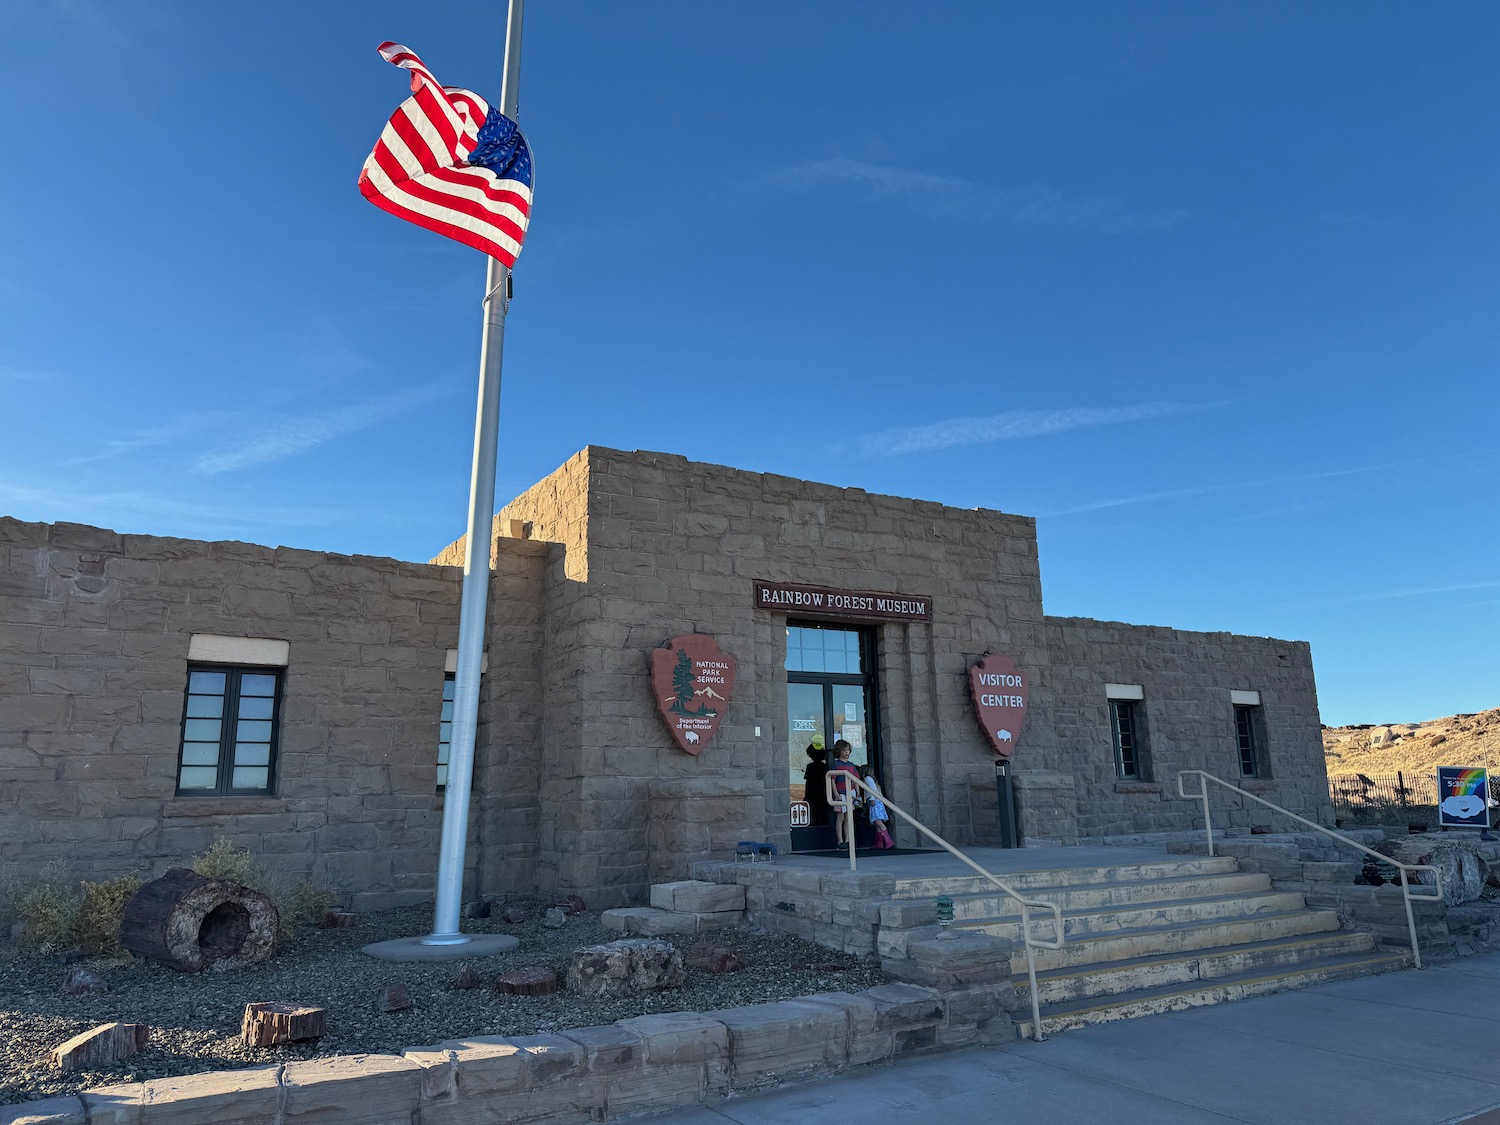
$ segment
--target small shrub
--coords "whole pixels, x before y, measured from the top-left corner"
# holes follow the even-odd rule
[[[77,909],[74,936],[77,945],[89,954],[108,956],[120,955],[123,951],[120,942],[120,927],[125,907],[142,885],[136,876],[127,875],[101,883],[82,882],[82,899]]]
[[[289,915],[294,925],[314,924],[320,923],[339,898],[335,893],[318,887],[308,880],[302,880],[292,887],[286,896],[284,903],[278,901],[278,907],[282,910],[284,919]]]
[[[284,874],[268,871],[259,865],[248,850],[238,850],[227,839],[216,839],[209,849],[192,863],[192,871],[204,877],[239,883],[268,896],[277,907],[280,916],[279,937],[284,940],[292,937],[300,925],[319,922],[337,899],[335,893],[318,888],[307,879],[292,884]]]
[[[238,850],[228,839],[221,838],[214,840],[208,850],[192,862],[190,869],[202,877],[238,883],[259,890],[266,881],[266,874],[248,850]]]
[[[21,943],[44,952],[53,952],[67,947],[72,937],[78,915],[80,897],[77,885],[60,861],[55,861],[40,870],[33,880],[12,884],[6,891],[6,913],[23,923]]]

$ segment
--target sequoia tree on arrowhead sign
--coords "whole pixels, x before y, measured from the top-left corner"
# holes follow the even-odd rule
[[[658,709],[679,748],[695,756],[703,750],[720,725],[732,695],[735,667],[734,657],[720,651],[715,639],[702,633],[677,636],[652,652],[652,685]]]

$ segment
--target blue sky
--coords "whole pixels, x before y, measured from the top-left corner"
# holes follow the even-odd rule
[[[1311,640],[1325,723],[1407,721],[1500,705],[1500,440],[1495,431],[1500,282],[1500,77],[1493,60],[1500,10],[1492,4],[1214,3],[579,2],[556,0],[528,11],[520,115],[538,158],[537,203],[507,333],[498,492],[512,496],[588,443],[649,449],[879,491],[1037,515],[1047,612]],[[374,49],[386,37],[417,50],[443,81],[498,94],[504,4],[265,1],[252,5],[106,0],[9,0],[0,238],[0,512],[31,519],[425,559],[463,530],[484,264],[480,255],[380,213],[356,193],[359,166],[406,85]]]

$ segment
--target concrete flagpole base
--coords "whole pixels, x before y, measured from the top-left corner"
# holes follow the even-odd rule
[[[510,935],[490,934],[462,935],[466,940],[436,945],[425,944],[422,937],[401,938],[372,943],[361,948],[361,952],[377,959],[402,962],[456,960],[487,956],[507,952],[519,945],[519,939]]]

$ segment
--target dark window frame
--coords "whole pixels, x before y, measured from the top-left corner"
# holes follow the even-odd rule
[[[176,797],[275,796],[279,782],[279,757],[286,668],[278,666],[216,664],[202,661],[189,663],[185,680],[175,791]],[[218,783],[214,788],[183,788],[181,782],[187,741],[186,737],[189,709],[194,672],[224,673],[226,677],[220,720],[219,756],[216,765]],[[270,675],[275,679],[267,766],[267,785],[263,788],[237,788],[233,786],[235,739],[242,678],[246,675]]]
[[[1141,710],[1137,706],[1140,700],[1110,699],[1108,703],[1117,781],[1149,781],[1149,773],[1143,739],[1141,733],[1143,727]]]
[[[1260,725],[1260,709],[1258,705],[1244,704],[1233,704],[1235,738],[1241,778],[1259,778],[1263,776],[1262,740],[1257,729]]]
[[[436,791],[441,794],[446,791],[447,775],[451,757],[451,740],[453,707],[456,696],[456,673],[448,671],[445,675],[441,706],[440,708]],[[443,729],[446,724],[448,731],[447,737],[444,737]]]
[[[835,685],[863,686],[867,694],[867,724],[870,729],[866,736],[867,760],[873,765],[876,776],[882,787],[886,787],[884,731],[880,716],[881,696],[878,660],[879,631],[875,625],[867,623],[846,623],[838,621],[814,621],[788,618],[786,628],[817,629],[859,633],[860,672],[812,672],[797,670],[786,670],[787,683],[824,684],[824,729],[831,736],[826,748],[831,753],[834,722],[831,688]]]

